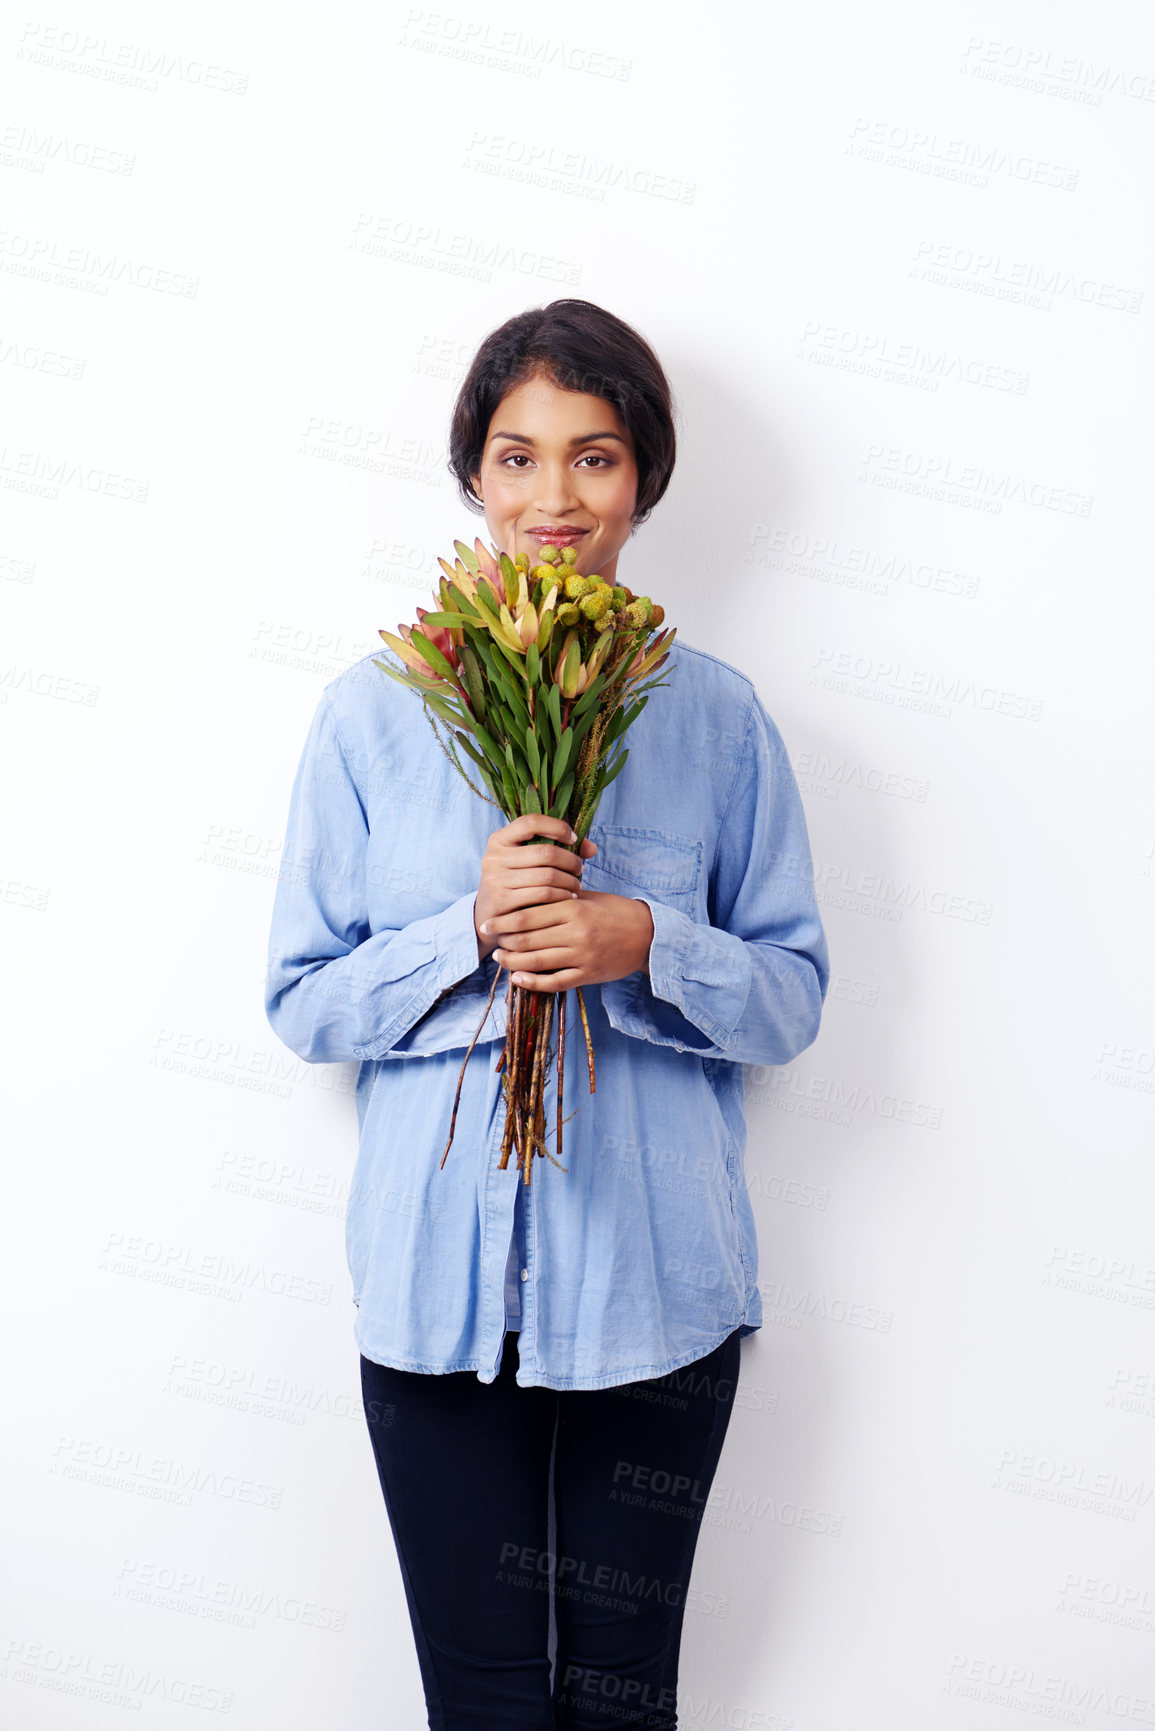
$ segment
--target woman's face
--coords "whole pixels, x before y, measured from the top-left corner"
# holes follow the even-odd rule
[[[579,572],[615,581],[618,554],[632,532],[638,475],[632,440],[613,406],[602,397],[564,390],[538,374],[505,394],[491,421],[478,473],[471,477],[473,488],[484,504],[486,524],[493,543],[512,558],[524,551],[536,565],[543,545],[574,545]]]

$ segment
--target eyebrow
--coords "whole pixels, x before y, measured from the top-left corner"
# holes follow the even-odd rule
[[[612,430],[604,431],[575,436],[569,443],[573,447],[600,440],[615,440],[626,445],[626,440]],[[533,446],[536,442],[527,436],[511,431],[499,431],[492,434],[493,439],[502,438]]]

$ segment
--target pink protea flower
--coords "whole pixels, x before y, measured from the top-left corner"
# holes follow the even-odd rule
[[[458,664],[458,651],[453,639],[453,633],[449,627],[428,627],[424,622],[427,615],[431,610],[418,606],[416,610],[422,635],[439,649],[449,662],[456,668]],[[398,631],[407,643],[411,643],[412,626],[399,625]]]
[[[499,562],[495,552],[485,547],[481,540],[477,537],[474,549],[480,567],[481,573],[491,585],[502,582]],[[504,593],[504,585],[501,592]]]
[[[446,578],[458,588],[468,601],[472,601],[476,592],[477,576],[458,558],[452,566],[441,556],[438,561]]]

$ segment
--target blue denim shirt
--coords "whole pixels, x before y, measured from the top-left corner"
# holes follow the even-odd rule
[[[786,1065],[816,1039],[830,972],[801,799],[782,739],[747,676],[677,638],[651,702],[628,732],[629,762],[604,794],[590,834],[599,851],[583,868],[585,887],[645,900],[654,920],[648,970],[584,990],[597,1069],[592,1097],[576,995],[568,995],[563,1170],[537,1157],[525,1196],[515,1160],[498,1170],[504,1108],[496,1066],[505,1032],[504,978],[465,1071],[454,1139],[442,1168],[455,1083],[498,965],[479,958],[473,909],[487,837],[508,820],[466,787],[436,740],[420,699],[364,658],[323,688],[295,775],[271,923],[265,1007],[273,1031],[304,1062],[360,1062],[355,1093],[360,1140],[346,1214],[346,1249],[356,1310],[353,1336],[367,1359],[423,1373],[475,1371],[484,1384],[496,1377],[507,1323],[506,1271],[512,1250],[518,1268],[519,1384],[590,1390],[663,1375],[708,1353],[737,1327],[745,1335],[762,1325],[756,1230],[744,1176],[744,1065]],[[547,1124],[555,1123],[556,1086],[550,1073]]]

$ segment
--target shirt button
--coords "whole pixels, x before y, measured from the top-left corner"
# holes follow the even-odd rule
[[[520,1278],[523,1282],[528,1280],[528,1271],[526,1268],[522,1268],[520,1272]]]

